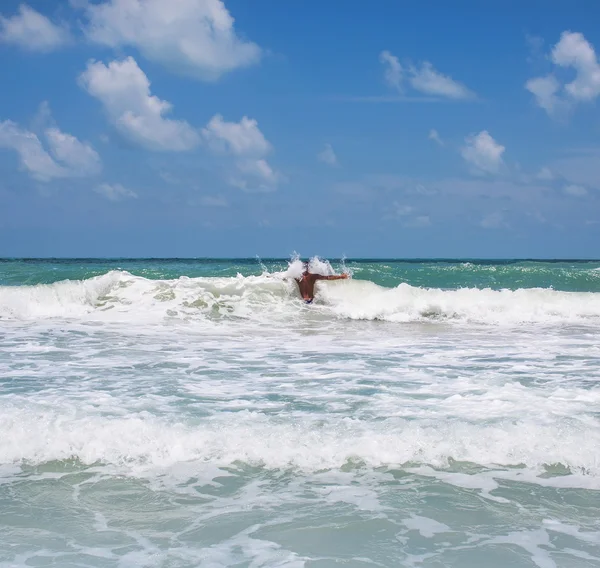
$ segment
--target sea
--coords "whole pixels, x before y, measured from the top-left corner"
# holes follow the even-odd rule
[[[597,568],[600,564],[600,261],[310,259],[310,270],[318,274],[350,273],[348,280],[317,282],[315,303],[307,305],[300,299],[294,278],[302,271],[301,259],[0,259],[0,567],[262,567]]]

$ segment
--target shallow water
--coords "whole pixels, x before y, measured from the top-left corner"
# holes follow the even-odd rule
[[[303,306],[289,275],[297,268],[284,261],[73,261],[0,261],[0,553],[2,566],[380,566],[593,567],[600,563],[600,263],[347,261],[332,267],[353,272],[351,281],[319,282],[316,304]],[[331,272],[329,263],[314,262],[314,270]]]

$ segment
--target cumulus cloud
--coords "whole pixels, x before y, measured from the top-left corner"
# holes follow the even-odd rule
[[[528,80],[525,86],[535,97],[538,105],[551,115],[561,108],[566,103],[557,94],[560,88],[560,84],[553,75],[547,75],[549,76],[536,78]]]
[[[257,121],[244,116],[239,122],[228,122],[220,115],[215,115],[202,131],[202,135],[209,146],[216,152],[230,155],[235,158],[235,173],[230,176],[230,183],[234,186],[249,192],[256,191],[261,192],[274,191],[283,177],[272,168],[265,158],[272,148],[260,130]]]
[[[55,127],[46,129],[44,133],[49,151],[45,149],[38,135],[21,127],[12,121],[8,120],[0,123],[0,148],[13,149],[19,156],[21,165],[35,180],[47,182],[57,178],[80,177],[96,175],[101,170],[101,161],[99,156],[91,146],[80,141],[70,134],[64,133]]]
[[[465,99],[470,98],[474,95],[467,87],[448,76],[441,73],[436,70],[430,62],[424,62],[418,67],[412,67],[409,69],[410,77],[409,81],[413,88],[418,91],[426,94],[445,97],[455,99]]]
[[[57,128],[53,127],[46,130],[45,133],[50,151],[56,160],[63,163],[74,175],[84,176],[97,174],[101,169],[101,163],[100,158],[96,151],[89,145],[81,142],[75,137],[67,133],[63,133]]]
[[[431,129],[428,136],[429,139],[437,143],[438,145],[443,146],[445,145],[439,134],[436,129]]]
[[[70,43],[71,37],[68,28],[63,25],[57,25],[45,16],[23,3],[19,8],[18,13],[11,17],[0,16],[0,42],[16,45],[24,49],[31,51],[48,52]]]
[[[280,174],[274,170],[266,160],[262,159],[249,159],[245,160],[238,160],[235,164],[240,175],[235,175],[230,178],[231,184],[245,191],[252,192],[268,192],[276,190],[278,184],[281,180]]]
[[[124,136],[147,149],[159,151],[184,151],[193,149],[204,141],[208,147],[216,153],[235,157],[235,174],[230,179],[231,184],[248,191],[273,191],[282,178],[265,159],[272,148],[260,130],[257,121],[245,116],[238,122],[228,122],[219,114],[215,115],[200,132],[184,121],[171,119],[166,116],[173,109],[171,104],[151,94],[149,80],[131,56],[121,61],[114,61],[106,65],[100,62],[90,62],[80,77],[80,84],[93,96],[99,99],[113,124]]]
[[[221,115],[216,114],[209,122],[202,132],[204,137],[214,150],[229,152],[236,155],[243,156],[262,156],[266,154],[270,151],[271,147],[258,127],[257,121],[244,116],[239,123],[225,121]]]
[[[398,58],[390,53],[390,52],[386,50],[381,53],[379,58],[384,67],[384,78],[387,84],[392,87],[397,89],[398,91],[402,91],[403,70]]]
[[[171,104],[151,94],[150,89],[150,81],[131,56],[121,61],[114,60],[106,66],[101,62],[89,61],[86,71],[79,77],[80,85],[101,102],[114,126],[125,136],[134,142],[148,149],[159,151],[184,151],[192,149],[200,143],[199,133],[185,121],[170,119],[165,116],[173,110]]]
[[[425,61],[416,65],[410,64],[407,69],[403,68],[398,58],[387,51],[382,51],[379,58],[384,68],[384,78],[387,84],[400,92],[404,92],[405,79],[413,89],[421,93],[428,95],[453,99],[468,99],[474,97],[474,93],[461,83],[436,70],[430,62]]]
[[[234,20],[221,0],[110,0],[97,4],[86,3],[86,14],[88,21],[84,31],[89,39],[95,42],[115,48],[129,46],[136,48],[147,59],[158,62],[170,69],[206,80],[216,80],[222,75],[235,69],[257,63],[261,59],[262,49],[254,43],[240,38],[234,28]]]
[[[537,104],[551,115],[555,114],[558,109],[572,106],[580,102],[589,102],[595,100],[600,94],[600,68],[594,48],[581,33],[566,31],[561,34],[559,42],[554,46],[550,55],[550,59],[554,65],[560,68],[572,68],[576,73],[574,81],[562,84],[553,73],[544,77],[533,78],[526,82],[525,88],[535,96]]]
[[[600,93],[600,69],[594,49],[581,33],[563,32],[560,40],[553,49],[552,59],[555,64],[564,67],[571,67],[577,72],[574,80],[564,86],[566,93],[575,100],[588,101],[595,99]]]
[[[7,149],[13,149],[19,155],[21,166],[29,172],[33,177],[39,181],[48,181],[54,178],[68,177],[68,170],[56,163],[53,159],[43,147],[41,142],[36,134],[21,128],[14,122],[8,120],[0,123],[0,147]]]
[[[133,191],[119,184],[112,184],[104,183],[97,186],[94,190],[98,193],[102,195],[111,201],[120,201],[129,198],[138,198],[137,194]]]
[[[482,131],[478,134],[468,136],[465,140],[466,144],[461,151],[462,157],[473,167],[475,171],[490,174],[497,173],[503,163],[502,156],[505,150],[505,147],[497,143],[487,131]]]
[[[322,162],[331,166],[337,166],[338,162],[337,157],[333,149],[331,144],[327,143],[324,148],[317,156],[318,160]]]

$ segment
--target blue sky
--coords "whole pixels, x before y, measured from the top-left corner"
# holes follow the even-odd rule
[[[286,2],[227,0],[31,0],[28,4],[4,0],[0,9],[0,256],[287,256],[295,251],[332,257],[600,257],[600,122],[599,3],[592,1],[507,1],[500,3],[473,1]]]

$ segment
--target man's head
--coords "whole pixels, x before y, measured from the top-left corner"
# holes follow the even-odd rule
[[[309,271],[309,261],[305,261],[304,263],[303,261],[303,271],[304,273],[308,273]]]

